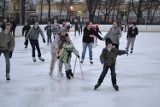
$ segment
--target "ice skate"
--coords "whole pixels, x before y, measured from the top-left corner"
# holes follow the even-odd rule
[[[39,57],[39,61],[40,60],[44,62],[45,60],[41,57]]]
[[[36,62],[36,58],[34,56],[33,58],[33,62]]]
[[[6,80],[9,81],[10,80],[10,76],[9,73],[6,73]]]

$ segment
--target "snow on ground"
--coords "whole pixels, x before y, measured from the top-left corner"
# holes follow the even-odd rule
[[[41,62],[37,59],[36,63],[32,62],[31,51],[30,45],[26,50],[24,47],[24,38],[20,37],[16,38],[16,43],[15,50],[13,54],[13,58],[11,60],[11,81],[7,82],[5,79],[5,61],[3,55],[1,55],[0,60],[0,107],[102,107],[106,106],[111,107],[159,107],[160,103],[159,101],[160,97],[160,71],[160,47],[159,49],[160,41],[160,33],[149,32],[145,33],[140,32],[136,40],[135,45],[134,53],[128,55],[118,56],[117,61],[116,67],[117,77],[117,82],[120,88],[119,92],[114,91],[111,83],[110,70],[102,85],[95,91],[93,91],[94,85],[95,85],[102,70],[102,65],[99,60],[99,56],[101,52],[104,47],[104,41],[98,41],[98,46],[93,49],[93,59],[94,63],[92,66],[89,62],[88,49],[86,53],[86,58],[82,66],[84,80],[82,80],[79,64],[77,61],[75,73],[75,79],[67,80],[65,76],[60,78],[61,82],[57,82],[58,78],[57,65],[54,74],[54,80],[49,78],[49,69],[51,57],[50,54],[50,47],[43,43],[40,37],[40,45],[42,53],[42,57],[45,57],[45,62]],[[80,56],[82,51],[82,36],[78,36],[74,37],[73,31],[69,34],[75,46],[79,50]],[[126,42],[126,33],[123,33],[123,37],[121,39],[121,43],[120,48],[125,50]],[[73,55],[72,62],[72,69],[75,61],[75,55]],[[103,32],[103,36],[104,36],[106,32]],[[64,73],[64,66],[63,71]]]

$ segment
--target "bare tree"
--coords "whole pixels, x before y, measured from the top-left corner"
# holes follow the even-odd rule
[[[50,0],[47,0],[48,6],[48,19],[50,22],[50,14],[51,8],[51,4]]]
[[[160,5],[160,0],[150,0],[150,3],[149,1],[150,4],[147,4],[150,6],[146,9],[148,10],[147,21],[148,24],[152,24],[155,16],[155,14]]]
[[[65,0],[62,0],[60,4],[60,19],[62,15],[62,13],[63,7],[65,3]]]
[[[133,0],[131,2],[133,11],[134,11],[137,17],[137,22],[139,25],[140,21],[139,19],[143,18],[142,17],[143,10],[144,12],[148,7],[148,5],[143,5],[147,2],[144,0],[140,0],[136,2]],[[149,0],[149,1],[150,1],[151,0]]]
[[[44,0],[40,0],[40,6],[41,4],[40,11],[40,22],[42,22],[42,18],[43,8],[43,4]]]
[[[99,5],[100,1],[101,0],[86,0],[86,2],[89,14],[89,20],[92,22],[94,22],[95,13],[98,5]]]

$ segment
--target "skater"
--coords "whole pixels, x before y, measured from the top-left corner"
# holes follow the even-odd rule
[[[82,20],[79,22],[79,31],[82,36],[83,30],[83,25],[84,27]]]
[[[10,31],[11,27],[11,25],[10,24],[6,24],[5,26],[5,30],[1,32],[0,33],[0,57],[3,52],[5,58],[6,64],[6,80],[10,80],[10,59],[12,56],[13,51],[15,46],[15,40],[13,36]]]
[[[66,27],[68,33],[70,30],[70,22],[68,21],[66,23]]]
[[[96,26],[95,30],[97,34],[100,33],[102,35],[101,31],[99,29],[99,24],[96,24]],[[95,46],[98,46],[97,40],[97,36],[95,39],[94,45],[95,43]]]
[[[80,37],[80,34],[79,25],[76,19],[74,23],[72,26],[73,27],[74,25],[74,31],[75,35],[73,36],[76,36],[76,32],[77,30]]]
[[[23,37],[25,32],[25,40],[26,40],[24,44],[26,49],[28,46],[28,39],[26,39],[27,34],[31,27],[26,20],[25,24],[22,29],[22,35]]]
[[[58,35],[56,36],[54,41],[52,42],[51,47],[51,57],[50,70],[49,75],[52,77],[56,61],[57,61],[57,57],[60,51],[63,47],[63,44],[68,41],[70,41],[69,35],[67,33],[65,28],[61,28]],[[62,70],[62,66],[63,64],[60,60],[59,62],[59,70],[60,76],[63,76]]]
[[[51,23],[49,21],[48,24],[44,29],[46,31],[47,37],[47,45],[51,44],[52,40],[51,36],[52,34],[52,30]]]
[[[5,27],[8,22],[7,18],[4,18],[2,23],[1,26],[3,32],[5,29]]]
[[[119,40],[122,35],[121,30],[119,26],[119,24],[116,20],[115,22],[114,20],[113,25],[103,39],[104,40],[108,38],[110,38],[112,40],[113,44],[112,45],[116,47],[118,50],[119,48],[119,43],[120,45],[119,41],[120,42]]]
[[[137,28],[135,23],[133,23],[132,22],[131,27],[129,27],[127,34],[127,43],[126,50],[128,53],[129,49],[129,48],[131,44],[131,49],[130,53],[133,53],[134,45],[136,37],[138,34],[138,28]]]
[[[102,38],[98,33],[97,35],[96,31],[91,28],[92,27],[92,23],[90,22],[86,22],[86,27],[85,25],[84,32],[82,42],[83,42],[83,46],[82,57],[81,62],[82,64],[84,60],[87,47],[89,48],[89,55],[90,63],[93,64],[92,57],[92,49],[94,41],[94,37],[98,37],[98,39],[102,40]]]
[[[41,50],[40,52],[38,37],[39,39],[39,32],[41,34],[43,41],[45,44],[45,40],[44,35],[40,27],[39,26],[39,22],[37,21],[35,21],[33,26],[29,31],[27,34],[26,40],[29,39],[32,49],[32,54],[33,62],[36,62],[35,51],[35,49],[37,49],[38,55],[39,60],[44,61],[44,60],[41,56]]]
[[[111,71],[111,76],[112,84],[115,90],[118,91],[119,91],[119,88],[117,84],[115,69],[115,64],[117,55],[129,54],[124,50],[118,50],[118,49],[113,47],[112,44],[112,42],[110,38],[108,38],[105,40],[106,46],[103,50],[100,56],[100,60],[103,65],[103,70],[100,76],[96,85],[95,86],[94,90],[98,88],[101,84],[103,81],[103,80],[105,77],[108,71],[109,68]]]
[[[72,42],[70,41],[69,41],[67,42],[63,45],[62,51],[61,49],[59,56],[57,58],[64,63],[65,67],[66,75],[67,79],[71,79],[71,77],[75,76],[73,75],[70,62],[71,62],[71,57],[72,51],[79,59],[80,57],[77,50],[75,48]]]
[[[54,24],[52,25],[52,29],[54,40],[56,36],[59,32],[60,28],[60,26],[58,22],[57,24],[57,19],[54,19]]]
[[[11,32],[15,38],[15,35],[16,23],[13,18],[12,18],[10,22],[12,24],[11,31]]]

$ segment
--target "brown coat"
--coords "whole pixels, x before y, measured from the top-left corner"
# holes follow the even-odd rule
[[[106,48],[108,47],[105,47],[102,52],[100,56],[100,59],[101,63],[105,64],[107,66],[112,66],[110,65],[115,64],[117,56],[118,55],[122,55],[126,53],[126,51],[124,50],[119,50],[115,48],[112,48],[110,51]]]
[[[0,31],[0,50],[7,51],[13,51],[15,46],[15,41],[14,36],[10,33],[6,34],[2,31],[1,33]]]

